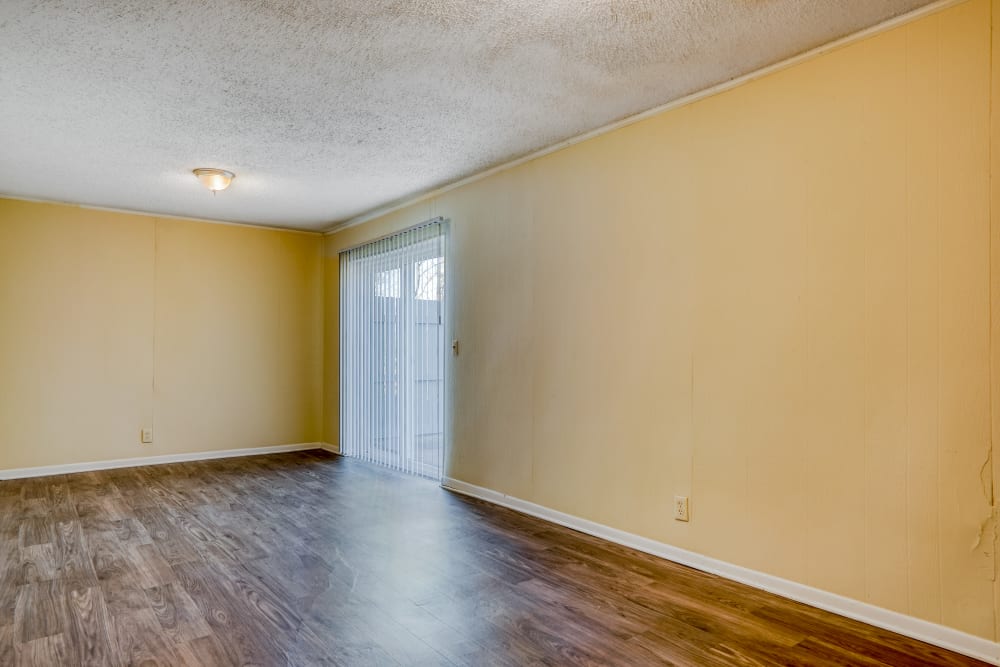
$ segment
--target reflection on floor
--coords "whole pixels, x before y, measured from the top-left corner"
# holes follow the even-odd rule
[[[955,654],[505,510],[451,494],[431,482],[323,452],[299,453],[127,469],[0,483],[0,664],[51,665],[55,664],[286,665],[771,665],[980,665]]]

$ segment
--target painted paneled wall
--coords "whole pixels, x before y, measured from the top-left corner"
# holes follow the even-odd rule
[[[451,294],[462,354],[453,360],[453,445],[447,473],[454,478],[680,547],[989,638],[996,638],[991,440],[990,220],[991,172],[991,1],[970,1],[749,83],[488,177],[326,238],[327,326],[326,441],[337,440],[336,266],[338,250],[441,214],[452,222]],[[674,494],[691,496],[691,522],[670,519]]]
[[[0,199],[0,469],[319,441],[322,429],[322,241],[315,235],[90,210],[67,206]],[[154,444],[140,445],[140,428],[154,428]]]

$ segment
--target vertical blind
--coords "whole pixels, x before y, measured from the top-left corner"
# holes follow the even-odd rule
[[[341,453],[414,474],[438,479],[442,477],[445,437],[445,351],[446,347],[445,274],[447,224],[439,219],[340,254],[340,445]]]

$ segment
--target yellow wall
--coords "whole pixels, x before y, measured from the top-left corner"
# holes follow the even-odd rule
[[[991,514],[990,165],[991,0],[971,1],[731,90],[563,150],[327,237],[328,324],[335,323],[337,250],[438,215],[451,219],[454,328],[462,349],[453,366],[453,445],[447,473],[455,478],[717,558],[986,637],[996,638]],[[326,440],[337,440],[336,336],[327,330]],[[691,495],[691,523],[673,522],[670,511],[674,494]]]
[[[1000,437],[1000,407],[996,404],[1000,396],[1000,327],[1000,176],[1000,85],[1000,16],[1000,0],[992,0],[992,23],[993,45],[992,51],[991,128],[991,162],[990,173],[991,195],[991,227],[990,231],[991,247],[991,395],[992,417],[991,442],[996,442]],[[993,512],[992,523],[993,533],[992,542],[994,551],[1000,544],[1000,526],[996,524],[997,514],[996,482],[1000,479],[1000,455],[995,455],[991,449],[992,474],[991,483]],[[996,633],[994,637],[1000,640],[1000,558],[994,558],[994,589]],[[990,524],[983,524],[984,534],[989,539]]]
[[[0,469],[318,441],[322,431],[322,243],[317,235],[96,211],[65,206],[0,199]],[[154,444],[140,445],[139,430],[144,426],[154,427]]]
[[[324,261],[324,372],[323,427],[324,443],[338,443],[339,439],[339,295],[339,266],[338,262]],[[329,353],[332,357],[326,358]]]

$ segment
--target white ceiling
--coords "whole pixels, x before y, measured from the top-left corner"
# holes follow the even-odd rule
[[[753,70],[926,4],[929,0],[343,0],[338,2],[263,0],[92,0],[1,0],[0,5],[0,194],[150,212],[317,230]],[[213,197],[189,172],[203,166],[226,168],[238,174],[231,189]]]

